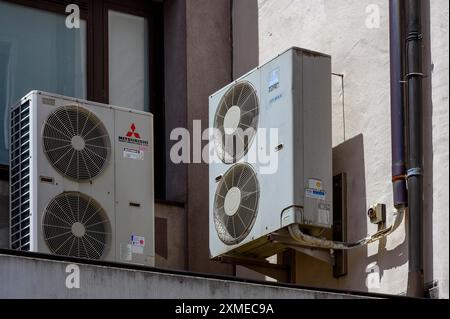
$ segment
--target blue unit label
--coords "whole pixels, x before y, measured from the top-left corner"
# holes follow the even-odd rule
[[[321,190],[313,189],[305,189],[305,196],[311,198],[320,200],[325,201],[326,199],[326,192]]]

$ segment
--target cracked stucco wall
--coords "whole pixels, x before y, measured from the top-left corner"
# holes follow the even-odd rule
[[[392,218],[390,126],[388,0],[259,0],[259,60],[260,64],[291,46],[297,46],[330,54],[333,59],[333,72],[344,74],[345,108],[343,109],[341,83],[339,77],[333,77],[333,119],[334,173],[345,171],[348,175],[348,240],[354,240],[376,231],[376,227],[368,222],[365,214],[366,208],[375,203],[385,203],[388,208],[388,224]],[[424,1],[424,12],[430,12],[430,20],[425,19],[424,24],[430,29],[424,43],[424,72],[430,75],[423,83],[428,89],[424,99],[425,170],[425,242],[425,278],[427,282],[438,279],[440,297],[448,297],[448,277],[449,147],[448,59],[449,3],[445,0]],[[398,294],[405,293],[408,267],[407,262],[408,250],[404,224],[384,241],[348,253],[348,275],[339,279],[333,279],[330,266],[304,255],[297,255],[297,280],[301,283],[321,286]],[[370,19],[379,17],[379,26]],[[366,22],[369,18],[369,24],[375,28],[368,28]]]

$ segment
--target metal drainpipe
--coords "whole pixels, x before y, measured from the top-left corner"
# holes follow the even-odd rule
[[[403,34],[404,30],[404,0],[390,0],[389,4],[390,38],[390,83],[391,105],[391,136],[392,158],[392,170],[393,196],[394,206],[398,209],[405,208],[408,203],[406,184],[406,171],[405,158],[406,154],[405,141],[404,87],[403,81],[404,69],[404,38]]]
[[[408,295],[419,297],[424,297],[423,252],[423,192],[422,169],[423,165],[422,160],[422,119],[422,44],[421,15],[421,0],[407,0],[406,6],[407,18],[407,31],[406,46],[407,68],[408,120],[408,169],[407,173],[408,195],[409,219],[409,236],[408,240],[409,252]]]

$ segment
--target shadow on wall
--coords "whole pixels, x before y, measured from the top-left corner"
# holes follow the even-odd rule
[[[385,237],[379,240],[379,242],[377,254],[370,256],[367,260],[368,265],[367,269],[367,273],[376,268],[376,272],[378,273],[374,279],[377,281],[382,280],[384,275],[384,271],[406,264],[408,261],[408,247],[406,238],[408,236],[406,227],[406,232],[405,239],[402,243],[391,250],[386,249],[387,238]],[[408,223],[408,214],[405,214],[405,220],[404,224],[407,225]],[[374,286],[378,285],[375,281]]]
[[[348,275],[338,278],[333,278],[333,270],[331,266],[311,257],[298,253],[296,258],[297,266],[297,283],[304,285],[340,289],[345,289],[357,291],[377,291],[385,271],[407,263],[408,257],[408,249],[406,240],[392,250],[386,250],[386,238],[379,241],[377,254],[368,257],[367,245],[348,251]],[[368,234],[367,222],[366,189],[364,158],[364,142],[363,135],[361,134],[333,148],[333,176],[345,172],[347,176],[347,222],[348,228],[347,241],[354,242],[364,237]]]

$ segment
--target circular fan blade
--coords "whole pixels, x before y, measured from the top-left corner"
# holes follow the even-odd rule
[[[214,222],[217,233],[221,241],[228,245],[234,245],[239,243],[246,238],[253,226],[256,219],[259,199],[259,185],[256,174],[252,167],[247,164],[236,164],[227,171],[223,176],[216,190],[214,206]]]
[[[110,242],[111,232],[111,228],[109,220],[103,208],[93,199],[86,195],[76,192],[66,192],[55,197],[48,205],[43,215],[42,224],[44,239],[50,251],[55,254],[94,259],[100,259],[104,254]]]
[[[220,159],[225,163],[235,163],[245,156],[256,134],[258,125],[259,105],[258,99],[256,91],[249,82],[239,82],[230,88],[223,96],[216,111],[214,123],[215,133],[214,141],[217,153]]]
[[[65,106],[57,109],[51,113],[44,124],[43,133],[43,149],[48,159],[52,165],[58,172],[67,177],[79,181],[86,181],[91,180],[100,174],[105,168],[109,161],[110,151],[110,139],[106,129],[100,120],[91,112],[79,106]]]

